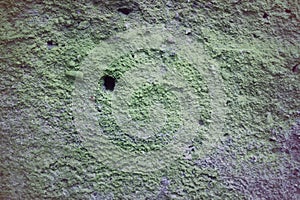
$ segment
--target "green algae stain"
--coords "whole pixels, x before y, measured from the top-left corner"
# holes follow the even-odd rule
[[[16,142],[15,151],[26,145],[28,153],[20,150],[18,161],[7,167],[8,171],[15,167],[24,166],[24,173],[31,183],[18,191],[30,198],[68,198],[89,197],[99,191],[110,198],[118,198],[124,194],[142,192],[139,197],[144,198],[146,190],[150,191],[149,199],[158,194],[161,184],[161,177],[167,176],[172,181],[168,189],[178,198],[202,196],[209,198],[208,190],[213,187],[214,195],[223,191],[216,171],[207,171],[208,176],[218,178],[206,179],[203,170],[191,169],[192,162],[187,164],[186,160],[176,157],[166,169],[151,173],[122,172],[109,164],[98,160],[99,155],[90,147],[99,145],[98,141],[82,144],[84,140],[89,140],[86,136],[74,131],[71,94],[74,89],[73,81],[65,76],[83,80],[88,79],[80,73],[81,64],[89,51],[118,30],[123,30],[125,24],[111,10],[99,11],[100,7],[88,5],[47,1],[38,6],[29,1],[11,2],[1,2],[1,64],[6,74],[20,73],[12,76],[11,80],[21,80],[16,84],[19,101],[15,106],[36,107],[25,117],[35,123],[30,130],[13,131],[15,136],[6,143]],[[205,72],[198,73],[193,64],[181,57],[173,58],[174,52],[160,53],[142,47],[145,55],[141,53],[139,58],[133,58],[130,53],[117,58],[105,72],[119,80],[117,87],[128,79],[137,78],[128,74],[138,75],[141,66],[151,60],[159,60],[154,65],[162,63],[176,69],[181,78],[169,80],[173,85],[161,85],[154,81],[146,84],[145,88],[138,88],[132,92],[132,100],[126,102],[133,120],[158,125],[160,120],[150,122],[155,118],[167,118],[168,122],[164,124],[165,133],[176,131],[183,120],[182,116],[191,111],[184,107],[185,112],[181,113],[178,97],[169,87],[173,86],[181,92],[185,92],[184,88],[189,85],[198,98],[193,98],[197,104],[206,109],[199,109],[195,116],[206,126],[196,132],[193,142],[194,146],[201,149],[201,142],[205,142],[205,132],[212,128],[216,129],[210,137],[213,137],[224,130],[238,137],[246,147],[249,137],[243,137],[243,128],[255,131],[258,138],[275,126],[281,127],[298,116],[299,82],[299,74],[289,74],[289,69],[286,65],[287,57],[299,59],[299,49],[293,45],[282,46],[280,41],[267,39],[267,35],[260,33],[260,39],[245,39],[251,34],[249,22],[243,24],[245,36],[236,37],[230,36],[230,32],[214,31],[206,27],[224,27],[223,22],[228,19],[227,12],[215,16],[226,19],[201,25],[205,20],[204,16],[194,14],[195,10],[187,7],[196,2],[190,1],[177,5],[183,10],[173,11],[163,2],[144,2],[139,5],[144,19],[150,22],[173,22],[167,17],[178,18],[183,22],[196,28],[192,30],[191,35],[200,34],[200,39],[206,47],[207,52],[215,61],[209,63],[217,66],[208,69],[213,72],[202,76]],[[117,139],[120,129],[112,109],[121,105],[112,93],[103,92],[102,83],[98,82],[97,89],[96,106],[102,114],[97,116],[98,128],[106,129],[107,134],[115,134],[111,142],[117,146],[122,147],[119,151],[136,149],[139,153],[161,150],[165,143],[154,142],[149,144],[145,138],[138,147],[133,139]],[[262,7],[272,15],[271,21],[279,13],[275,9],[290,9],[291,14],[285,13],[284,20],[293,19],[297,5],[290,8],[293,3],[281,2],[269,3],[263,2],[258,4],[245,4],[247,9],[259,15]],[[212,8],[208,13],[214,14],[213,8],[229,9],[231,5],[218,2],[217,4],[204,6],[206,10]],[[215,111],[217,107],[227,107],[226,119],[222,119],[222,109]],[[221,122],[226,120],[226,126],[211,126],[213,120]],[[48,48],[46,43],[52,41],[58,44],[54,48]],[[13,194],[9,190],[0,194],[7,197]],[[159,72],[163,74],[168,67],[162,65]],[[41,11],[34,18],[34,8]],[[220,73],[222,77],[221,81],[213,73]],[[268,161],[277,160],[273,153]],[[121,157],[117,154],[110,157],[117,160]],[[161,37],[157,36],[150,41],[154,43]],[[30,8],[32,12],[27,14],[22,11]],[[84,98],[84,101],[91,101],[91,95]],[[241,160],[250,158],[255,153],[251,153]],[[156,137],[159,130],[155,129],[152,136]],[[136,79],[129,82],[136,84],[140,81]],[[126,130],[130,138],[134,133]],[[161,13],[161,7],[169,12]],[[223,88],[227,95],[219,93]],[[208,95],[214,99],[211,105]],[[33,133],[30,137],[23,132]],[[154,108],[162,112],[152,112]],[[106,51],[114,50],[107,46]],[[263,135],[267,142],[268,134]],[[210,81],[221,86],[216,87]],[[24,129],[28,126],[24,120]],[[197,32],[197,27],[204,28]],[[22,146],[16,141],[23,141]],[[237,7],[245,7],[244,3]],[[192,16],[186,16],[192,11]],[[21,23],[13,24],[15,20]],[[190,99],[187,94],[184,99]],[[78,149],[79,144],[84,147]],[[213,89],[216,93],[210,94]],[[256,25],[255,29],[261,28]],[[138,54],[134,51],[133,56]],[[259,153],[264,150],[254,152]]]
[[[104,42],[94,49],[82,64],[81,71],[86,72],[83,80],[76,82],[76,86],[74,102],[76,113],[75,121],[88,149],[98,155],[99,162],[116,169],[123,171],[158,171],[165,166],[171,165],[179,160],[190,159],[196,159],[207,153],[200,148],[212,152],[214,142],[219,142],[220,129],[222,125],[222,118],[225,112],[219,109],[222,96],[216,97],[223,93],[217,82],[211,82],[213,77],[219,79],[218,74],[210,76],[209,63],[200,45],[194,44],[198,51],[186,47],[183,40],[177,39],[172,43],[167,42],[170,36],[168,32],[164,35],[158,34],[163,27],[153,27],[149,35],[145,27],[134,30],[128,31],[108,41]],[[115,80],[114,88],[107,89],[105,85],[105,76]],[[192,145],[200,149],[194,155],[187,155],[185,151]],[[85,97],[95,95],[95,102],[85,100]],[[165,46],[165,44],[170,45],[174,47]]]
[[[117,125],[113,116],[111,101],[114,92],[105,91],[103,87],[103,80],[99,82],[99,88],[97,98],[98,110],[101,114],[99,119],[100,127],[103,127],[105,134],[113,135],[112,142],[119,145],[124,141],[124,147],[128,147],[129,144],[139,151],[146,147],[145,151],[150,151],[154,146],[156,150],[161,145],[168,143],[178,129],[182,125],[180,112],[182,111],[180,107],[180,100],[167,88],[177,83],[167,82],[159,83],[160,79],[156,80],[152,79],[139,86],[132,87],[141,87],[132,92],[130,101],[124,104],[129,110],[128,114],[132,122],[139,124],[141,130],[136,130],[131,134],[132,125],[121,128]],[[181,71],[187,82],[190,83],[199,97],[199,101],[205,102],[205,86],[199,73],[186,61],[178,59],[175,55],[170,56],[170,54],[159,50],[152,49],[148,50],[142,50],[137,52],[133,52],[125,56],[121,56],[118,60],[114,61],[104,70],[105,76],[110,76],[116,78],[116,87],[122,87],[122,84],[118,82],[126,72],[141,65],[162,65],[161,70],[171,67],[171,69]],[[199,115],[199,119],[206,120],[209,112],[202,108],[203,114]],[[137,132],[148,133],[141,138],[136,136],[141,135]],[[152,63],[154,60],[161,60],[160,63]],[[163,75],[162,79],[167,78]],[[165,114],[160,112],[167,112]],[[126,109],[124,107],[120,109]],[[163,121],[162,123],[158,121]]]
[[[278,95],[289,88],[296,91],[297,77],[292,75],[290,69],[286,69],[287,58],[279,57],[278,54],[283,51],[290,54],[291,58],[295,52],[299,52],[298,48],[294,46],[287,46],[283,43],[274,39],[265,40],[251,39],[244,37],[235,38],[225,35],[220,32],[207,29],[202,29],[203,38],[206,38],[206,42],[204,42],[212,57],[215,58],[222,68],[222,75],[226,85],[227,94],[233,99],[235,99],[235,103],[231,104],[231,111],[236,110],[235,115],[238,121],[248,121],[249,125],[256,126],[258,131],[268,131],[268,124],[263,123],[267,120],[266,116],[274,116],[272,122],[274,126],[281,126],[286,127],[286,123],[291,124],[284,113],[290,112],[294,113],[298,107],[292,99],[298,98],[296,93],[290,93],[289,98],[282,98]],[[279,111],[279,105],[282,101],[288,107],[286,111]],[[286,80],[287,82],[281,85]]]

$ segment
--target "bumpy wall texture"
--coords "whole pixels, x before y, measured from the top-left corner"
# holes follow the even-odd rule
[[[300,199],[300,47],[300,1],[230,1],[161,0],[157,1],[100,1],[84,0],[76,1],[32,0],[12,1],[0,1],[0,106],[0,199],[232,199]]]

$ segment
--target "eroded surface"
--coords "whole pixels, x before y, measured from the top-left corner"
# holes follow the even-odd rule
[[[299,199],[299,132],[300,94],[299,61],[300,57],[299,42],[299,1],[266,1],[254,2],[232,1],[208,1],[204,3],[197,1],[84,1],[36,1],[1,1],[0,33],[1,107],[0,124],[1,140],[0,199],[42,199],[46,198],[79,199]],[[103,75],[116,79],[114,89],[103,88]]]

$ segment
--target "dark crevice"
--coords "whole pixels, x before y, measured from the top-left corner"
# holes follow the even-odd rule
[[[115,87],[116,81],[116,79],[115,78],[108,75],[106,75],[102,77],[103,83],[103,87],[104,85],[105,90],[113,91]]]
[[[51,39],[50,41],[47,41],[47,45],[54,45],[54,43]]]
[[[297,73],[299,71],[298,67],[300,64],[300,63],[298,63],[292,67],[292,71],[295,73]]]
[[[289,9],[285,9],[286,14],[287,13],[291,13],[292,11]]]
[[[58,44],[51,40],[49,40],[48,42],[47,40],[47,45],[48,49],[51,49],[58,46]]]
[[[117,11],[121,13],[126,15],[130,14],[133,10],[132,8],[125,7],[121,7],[120,9],[119,7]]]
[[[263,15],[263,19],[264,17],[265,19],[269,17],[270,16],[266,13],[264,13]]]
[[[200,126],[203,126],[204,125],[204,121],[203,120],[199,120],[198,122]]]

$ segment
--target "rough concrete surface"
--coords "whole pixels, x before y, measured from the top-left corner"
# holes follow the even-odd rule
[[[211,199],[278,199],[295,200],[300,199],[300,0],[263,1],[219,0],[204,1],[188,0],[140,0],[82,0],[76,1],[34,0],[2,0],[0,4],[0,139],[0,199]]]

